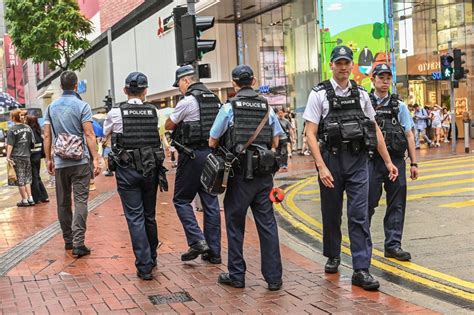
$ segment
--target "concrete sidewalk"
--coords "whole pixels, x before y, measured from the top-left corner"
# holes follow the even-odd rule
[[[281,245],[284,270],[283,289],[275,292],[268,291],[260,271],[259,243],[254,223],[248,218],[244,252],[248,268],[245,289],[235,289],[217,284],[217,275],[226,270],[227,244],[225,230],[222,237],[224,265],[211,265],[198,259],[189,263],[182,263],[179,256],[187,249],[183,229],[172,206],[172,193],[159,193],[157,213],[160,240],[164,243],[159,250],[158,264],[153,281],[142,281],[135,276],[134,259],[127,227],[118,195],[115,192],[115,178],[99,176],[96,180],[98,190],[91,195],[91,199],[102,200],[89,215],[86,244],[92,248],[92,255],[78,259],[73,258],[70,251],[65,251],[62,237],[58,234],[34,251],[32,255],[24,259],[0,279],[0,313],[39,314],[73,313],[78,314],[115,313],[181,313],[220,314],[244,312],[252,314],[265,313],[317,314],[332,313],[432,313],[426,309],[381,292],[367,292],[350,284],[350,278],[342,275],[325,275],[322,265],[300,255],[288,247]],[[3,236],[9,235],[9,240],[2,250],[4,256],[16,249],[21,241],[35,232],[43,230],[55,221],[56,203],[52,197],[50,203],[27,208],[0,210]],[[293,157],[289,173],[312,169],[311,159],[307,157]],[[166,295],[186,292],[192,301],[177,303],[178,297]],[[154,305],[149,296],[165,295],[162,299],[169,303]],[[169,175],[170,192],[173,191],[174,174]],[[198,218],[202,223],[202,213],[197,213]]]

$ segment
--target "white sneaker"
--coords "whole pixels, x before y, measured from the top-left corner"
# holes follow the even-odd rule
[[[444,143],[450,143],[450,141],[448,140],[444,140]]]

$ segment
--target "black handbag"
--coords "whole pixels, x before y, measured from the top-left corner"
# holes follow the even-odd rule
[[[213,194],[220,194],[224,193],[227,186],[228,179],[230,174],[233,163],[236,159],[234,155],[222,147],[220,147],[218,153],[211,153],[207,156],[203,171],[200,178],[201,183],[204,187],[207,192]]]

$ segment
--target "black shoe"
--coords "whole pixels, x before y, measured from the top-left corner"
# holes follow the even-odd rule
[[[65,250],[72,250],[73,248],[73,243],[65,243],[65,247],[64,245]]]
[[[210,262],[212,264],[221,264],[222,262],[222,260],[220,256],[216,256],[211,254],[212,253],[205,253],[201,255],[201,258],[202,260]]]
[[[338,268],[340,264],[341,260],[340,256],[337,257],[328,259],[325,265],[325,272],[328,273],[336,273],[338,272]]]
[[[141,273],[141,272],[137,270],[136,274],[138,275],[136,276],[143,280],[148,281],[153,280],[153,276],[152,273]]]
[[[365,290],[369,291],[373,291],[378,290],[379,286],[380,286],[379,282],[372,277],[368,270],[357,270],[353,272],[352,280],[352,284],[358,286],[362,287]]]
[[[36,204],[34,200],[28,200],[28,202],[30,206],[34,206]]]
[[[78,257],[79,258],[83,256],[89,255],[91,252],[91,250],[87,247],[83,245],[81,246],[72,248],[72,253],[73,255]]]
[[[206,253],[210,251],[210,249],[205,240],[201,240],[197,242],[194,245],[190,246],[187,252],[181,255],[181,260],[184,261],[188,261],[193,260],[196,258],[201,254],[202,254]]]
[[[386,249],[384,253],[384,256],[387,258],[394,258],[400,261],[408,261],[411,259],[411,255],[410,253],[405,251],[399,247],[392,249]]]
[[[281,279],[279,282],[273,283],[268,283],[268,290],[272,291],[276,291],[281,289],[283,283]]]
[[[244,281],[234,280],[231,279],[229,273],[221,273],[218,278],[218,283],[230,286],[236,288],[243,288],[245,287],[245,283]]]

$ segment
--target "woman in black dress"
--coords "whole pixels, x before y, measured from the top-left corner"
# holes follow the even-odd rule
[[[49,202],[48,194],[41,179],[40,173],[41,163],[41,159],[44,158],[43,139],[41,133],[41,128],[38,123],[38,120],[36,116],[27,116],[27,124],[32,128],[35,141],[35,145],[31,152],[31,157],[30,157],[32,172],[32,179],[31,190],[33,199],[35,203],[45,202]]]

